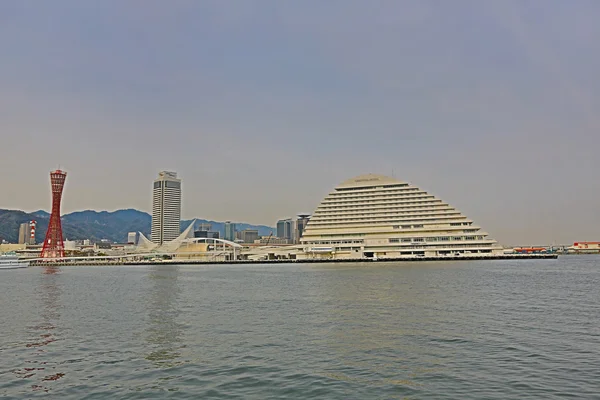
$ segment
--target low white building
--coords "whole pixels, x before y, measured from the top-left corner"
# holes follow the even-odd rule
[[[600,253],[600,242],[574,242],[573,246],[569,246],[567,250],[570,253],[593,254]]]

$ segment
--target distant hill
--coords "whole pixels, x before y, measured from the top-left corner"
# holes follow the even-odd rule
[[[151,215],[137,210],[128,209],[111,212],[104,211],[98,212],[90,210],[82,211],[64,215],[62,219],[64,236],[70,240],[84,239],[88,238],[94,240],[106,239],[112,242],[125,242],[127,239],[127,232],[142,231],[145,235],[150,232],[151,220]]]
[[[127,233],[140,231],[148,237],[150,236],[151,222],[151,216],[147,213],[133,209],[126,209],[112,212],[103,211],[99,212],[90,210],[75,212],[62,216],[62,225],[64,238],[69,240],[90,239],[94,241],[106,239],[112,242],[125,242],[127,238]],[[0,210],[0,238],[13,243],[18,241],[19,224],[33,219],[37,221],[36,240],[37,244],[43,242],[50,215],[42,210],[31,213],[26,213],[19,210]],[[276,231],[272,227],[242,223],[236,223],[237,230],[250,229],[257,229],[262,237]],[[212,225],[212,230],[217,231],[224,235],[224,223],[220,222],[197,219],[197,223],[208,223]],[[182,228],[188,227],[192,220],[187,220],[181,222]]]
[[[15,210],[6,210],[0,209],[0,240],[6,240],[9,242],[15,243],[18,241],[19,225],[24,222],[28,222],[32,219],[37,219],[33,215],[25,213],[26,212]],[[45,225],[43,225],[44,233],[47,226],[47,219]],[[43,242],[43,238],[39,240]],[[36,239],[37,241],[37,234]]]

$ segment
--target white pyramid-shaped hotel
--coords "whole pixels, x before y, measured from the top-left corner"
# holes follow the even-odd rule
[[[415,186],[387,176],[368,174],[349,179],[338,186],[324,198],[311,217],[301,239],[302,251],[298,258],[329,258],[342,259],[375,258],[437,257],[463,255],[474,256],[486,256],[499,255],[503,253],[502,247],[470,219],[448,204],[423,190]]]

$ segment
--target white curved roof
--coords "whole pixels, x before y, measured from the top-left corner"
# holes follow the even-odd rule
[[[195,218],[190,225],[175,239],[171,241],[163,243],[162,246],[152,242],[148,239],[140,232],[140,238],[139,242],[137,246],[138,251],[154,251],[173,252],[177,250],[177,249],[185,239],[190,238],[193,234],[193,230],[196,220]]]

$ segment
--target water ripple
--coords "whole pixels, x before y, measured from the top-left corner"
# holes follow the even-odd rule
[[[3,271],[0,283],[2,334],[0,338],[0,397],[9,399],[47,397],[66,399],[143,399],[154,398],[263,399],[314,398],[341,399],[529,399],[600,398],[600,300],[596,290],[600,285],[600,257],[563,257],[558,260],[380,265],[303,265],[103,267],[86,267]]]

